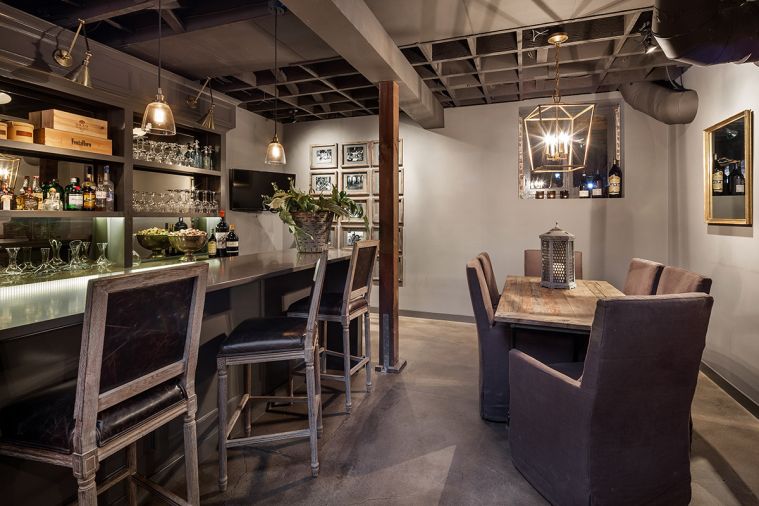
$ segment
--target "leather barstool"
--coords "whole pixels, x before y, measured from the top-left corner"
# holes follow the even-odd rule
[[[317,477],[319,470],[317,439],[321,429],[321,400],[319,374],[319,362],[316,358],[318,348],[315,329],[318,306],[321,298],[327,263],[327,251],[320,254],[316,267],[310,297],[313,302],[307,312],[307,318],[277,317],[247,319],[239,324],[221,345],[217,358],[218,380],[218,405],[219,415],[218,424],[219,446],[219,487],[223,492],[227,486],[227,447],[252,446],[293,439],[310,438],[312,476]],[[228,420],[227,413],[228,394],[227,385],[227,368],[232,365],[243,365],[247,367],[256,364],[303,359],[305,366],[307,397],[252,396],[250,381],[245,380],[245,391],[237,407]],[[249,411],[251,402],[260,400],[270,402],[285,399],[289,402],[306,402],[308,406],[308,429],[261,435],[252,435]],[[243,413],[245,437],[230,438],[231,432]]]
[[[172,503],[200,505],[197,455],[195,375],[208,268],[207,264],[199,263],[137,274],[120,275],[89,281],[83,327],[78,378],[42,391],[0,411],[0,454],[72,468],[78,484],[78,505],[97,506],[97,495],[123,480],[129,480],[127,491],[130,506],[137,505],[136,484]],[[187,487],[187,501],[137,473],[137,440],[179,417],[184,417],[184,451]],[[126,448],[126,467],[110,476],[102,483],[96,483],[96,473],[103,459]]]
[[[342,293],[324,293],[319,309],[318,318],[320,322],[336,322],[342,324],[343,344],[341,352],[328,350],[325,337],[324,356],[337,356],[343,358],[343,375],[322,373],[320,378],[343,382],[345,386],[345,405],[347,413],[351,413],[351,378],[363,367],[366,371],[366,384],[367,392],[371,392],[371,346],[369,305],[372,283],[371,278],[380,242],[376,240],[367,240],[354,243],[345,283]],[[350,352],[350,321],[362,317],[364,320],[364,348],[362,356],[353,356]],[[303,298],[293,303],[288,310],[288,316],[305,317],[311,302],[309,298]]]

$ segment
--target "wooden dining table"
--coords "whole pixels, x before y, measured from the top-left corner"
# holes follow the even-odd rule
[[[597,301],[602,298],[617,297],[625,295],[607,281],[589,280],[577,280],[575,289],[560,289],[542,288],[539,277],[508,276],[504,286],[494,318],[498,322],[507,323],[514,327],[532,328],[586,334],[591,330]]]

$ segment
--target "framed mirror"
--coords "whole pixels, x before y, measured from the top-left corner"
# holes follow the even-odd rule
[[[752,226],[752,182],[753,178],[752,163],[752,111],[746,110],[704,130],[705,196],[705,220],[707,224]]]

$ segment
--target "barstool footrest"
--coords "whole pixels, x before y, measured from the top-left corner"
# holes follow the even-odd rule
[[[187,501],[165,488],[155,483],[138,473],[135,473],[132,477],[138,485],[142,486],[152,493],[154,493],[162,498],[170,504],[177,506],[186,506],[190,504]]]
[[[229,448],[243,446],[251,446],[294,439],[310,438],[310,432],[307,428],[302,430],[298,430],[272,434],[254,436],[231,439],[227,439],[226,446]]]

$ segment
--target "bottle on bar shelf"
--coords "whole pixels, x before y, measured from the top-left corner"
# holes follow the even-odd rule
[[[745,195],[745,178],[743,174],[744,168],[744,161],[740,161],[740,162],[736,164],[731,176],[731,193],[734,195]]]
[[[37,201],[37,207],[33,209],[39,210],[43,209],[43,191],[39,180],[39,176],[33,176],[32,191],[34,196]]]
[[[597,170],[592,180],[592,185],[591,194],[592,198],[604,198],[604,187],[603,180],[599,172]]]
[[[24,202],[26,193],[26,189],[29,185],[29,176],[25,177],[21,186],[16,195],[16,209],[22,210],[25,209]]]
[[[24,205],[23,210],[37,210],[39,205],[38,201],[34,194],[32,186],[27,186],[26,191],[24,198]]]
[[[215,234],[211,233],[207,245],[208,257],[211,258],[216,258],[217,256],[217,245],[215,237]]]
[[[82,184],[83,210],[90,211],[95,211],[96,207],[96,194],[95,183],[93,182],[92,169],[91,165],[87,167],[84,184]]]
[[[83,210],[83,194],[81,186],[79,184],[79,179],[75,177],[71,177],[69,185],[65,188],[64,201],[65,210]]]
[[[226,238],[226,252],[227,256],[239,256],[239,238],[235,231],[235,227],[233,224],[229,226],[230,230]]]
[[[608,198],[621,198],[622,190],[622,174],[621,169],[619,165],[619,161],[615,159],[612,166],[609,171],[608,176],[608,190],[607,194]]]
[[[15,205],[15,197],[10,189],[9,190],[8,182],[4,180],[0,189],[0,210],[10,210],[14,209]]]
[[[715,152],[714,157],[714,165],[712,173],[712,184],[711,182],[713,196],[720,196],[724,194],[723,180],[723,171],[721,166],[719,163],[717,154]]]
[[[185,230],[189,227],[188,226],[184,221],[183,217],[179,217],[177,223],[174,224],[173,229],[176,231],[181,230]]]
[[[110,167],[106,165],[103,170],[103,179],[97,187],[97,194],[104,200],[103,205],[103,209],[98,210],[113,212],[115,209],[115,192],[113,183],[110,180]]]
[[[590,198],[590,190],[588,186],[588,178],[585,173],[583,173],[581,179],[578,196],[581,198]]]
[[[226,257],[226,241],[227,235],[229,231],[229,227],[225,219],[225,210],[220,210],[219,214],[221,219],[216,227],[215,234],[217,246],[217,257]]]

